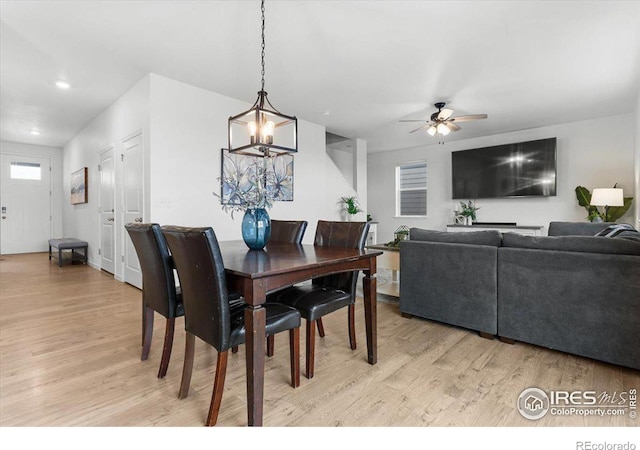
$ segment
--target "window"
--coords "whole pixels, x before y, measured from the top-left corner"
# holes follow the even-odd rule
[[[11,179],[30,180],[41,180],[41,166],[39,163],[17,162],[11,162],[10,171],[10,175]]]
[[[396,167],[396,216],[427,216],[427,165],[423,162],[419,162]]]

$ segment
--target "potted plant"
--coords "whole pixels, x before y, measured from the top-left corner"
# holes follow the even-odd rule
[[[267,187],[274,185],[274,174],[267,170],[263,159],[257,159],[243,169],[238,167],[219,178],[222,184],[222,190],[225,194],[224,202],[221,195],[213,194],[221,200],[223,212],[231,212],[232,219],[236,211],[244,213],[242,223],[242,238],[251,250],[262,250],[270,237],[271,229],[270,218],[266,209],[271,208],[277,195],[276,191]]]
[[[458,213],[462,216],[465,217],[467,225],[472,225],[473,222],[477,220],[476,211],[481,208],[475,206],[475,204],[472,200],[468,200],[467,203],[463,202],[460,202],[461,211]]]
[[[584,207],[588,214],[587,220],[591,222],[615,222],[625,214],[629,209],[632,203],[634,197],[624,197],[624,205],[616,207],[608,207],[606,211],[606,218],[605,213],[601,213],[596,206],[591,205],[591,192],[586,187],[578,186],[575,189],[577,199],[580,206]],[[618,187],[616,182],[613,187],[614,188]]]
[[[341,198],[338,204],[342,204],[342,208],[341,210],[345,212],[347,216],[347,221],[351,221],[352,216],[358,213],[364,211],[360,207],[357,197],[353,196],[346,196]]]

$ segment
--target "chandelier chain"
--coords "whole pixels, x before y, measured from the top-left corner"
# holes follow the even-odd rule
[[[264,61],[265,55],[265,13],[264,0],[262,0],[261,4],[262,22],[262,28],[261,26],[262,31],[261,60],[261,65],[262,69],[261,70],[261,90],[264,91],[265,79],[265,59]]]

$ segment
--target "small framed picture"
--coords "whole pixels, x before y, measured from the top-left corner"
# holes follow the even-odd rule
[[[85,167],[76,171],[71,174],[71,204],[80,204],[88,202],[88,169]]]

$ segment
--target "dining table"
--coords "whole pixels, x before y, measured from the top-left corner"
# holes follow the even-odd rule
[[[336,273],[363,270],[363,291],[368,363],[372,365],[377,364],[377,309],[376,258],[383,252],[374,250],[317,246],[312,245],[279,243],[267,244],[263,250],[249,250],[243,241],[220,241],[220,246],[225,268],[227,282],[229,289],[240,292],[247,304],[244,317],[246,333],[246,371],[248,426],[263,426],[264,374],[266,336],[265,332],[266,312],[264,305],[267,294],[312,279]]]

